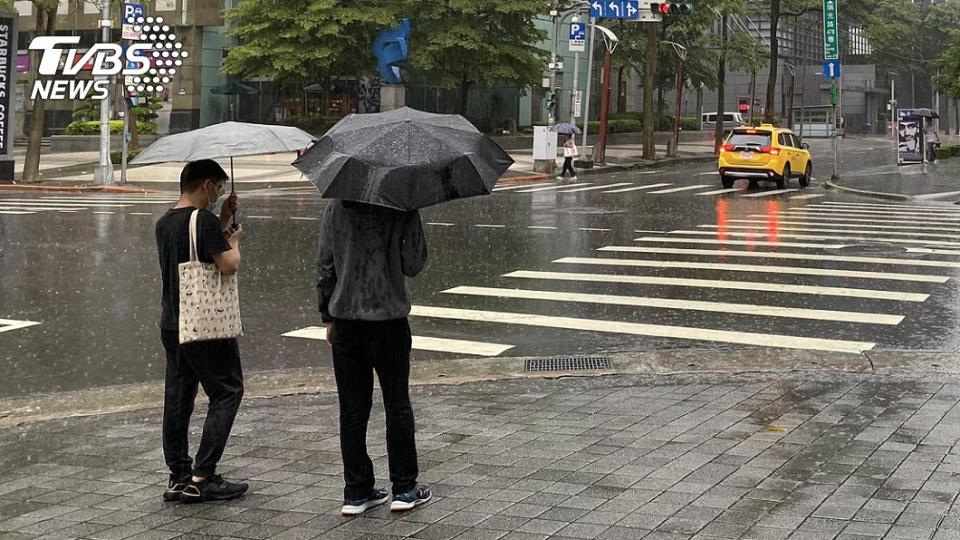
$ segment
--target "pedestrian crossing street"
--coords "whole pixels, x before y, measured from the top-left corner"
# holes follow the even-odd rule
[[[814,201],[800,208],[771,207],[766,214],[725,215],[717,221],[653,236],[639,230],[630,245],[603,245],[591,253],[571,253],[536,268],[513,268],[491,278],[495,283],[463,283],[445,290],[412,308],[413,327],[429,329],[414,338],[414,349],[466,356],[541,355],[544,342],[556,343],[557,354],[591,335],[612,336],[635,349],[652,340],[696,347],[740,345],[858,354],[888,343],[901,329],[932,309],[946,309],[932,298],[951,293],[950,282],[960,277],[960,248],[960,218],[960,208],[856,202]],[[323,340],[323,328],[311,327],[284,335]],[[860,248],[883,247],[882,253]]]
[[[134,194],[95,194],[91,195],[54,195],[28,198],[22,197],[0,197],[0,215],[19,215],[24,216],[47,213],[86,213],[102,215],[125,214],[143,216],[154,216],[158,207],[165,208],[176,202],[178,197],[173,194],[148,194],[144,195]]]
[[[773,190],[747,191],[746,186],[724,189],[710,189],[718,187],[716,183],[681,184],[662,182],[640,184],[633,182],[621,182],[601,184],[595,184],[591,182],[579,182],[567,184],[561,184],[557,182],[541,182],[539,183],[526,183],[496,187],[492,191],[496,193],[512,194],[559,193],[582,193],[587,192],[605,194],[663,195],[679,193],[691,194],[697,196],[710,196],[730,194],[739,194],[741,198],[752,199],[799,192],[800,188],[793,188]],[[801,200],[809,200],[825,197],[824,193],[807,193],[789,196],[788,199]]]

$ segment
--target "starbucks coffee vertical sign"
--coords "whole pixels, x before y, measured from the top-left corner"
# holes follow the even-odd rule
[[[14,158],[13,154],[14,134],[17,52],[18,33],[17,35],[18,13],[0,13],[0,182],[14,182]]]

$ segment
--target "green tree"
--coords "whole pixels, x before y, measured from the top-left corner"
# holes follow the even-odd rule
[[[769,49],[755,36],[741,28],[738,28],[732,32],[726,45],[728,53],[729,67],[734,70],[743,71],[751,74],[751,110],[753,110],[753,100],[755,96],[756,74],[767,65],[769,57]],[[773,123],[773,115],[767,115],[766,111],[772,107],[766,107],[763,122]]]
[[[479,85],[492,85],[498,83],[511,83],[521,87],[532,86],[539,82],[547,55],[537,46],[547,33],[536,28],[533,19],[544,10],[545,4],[539,0],[406,0],[404,11],[413,20],[410,44],[410,66],[422,77],[443,88],[457,89],[459,97],[458,112],[465,115],[469,91]]]
[[[778,75],[779,47],[779,26],[783,19],[789,17],[796,18],[803,14],[816,11],[822,7],[822,0],[770,0],[769,9],[769,68],[766,90],[763,120],[768,123],[772,123],[775,115],[775,105],[776,87]]]
[[[42,140],[45,123],[46,101],[38,97],[32,100],[32,113],[28,131],[28,143],[22,176],[22,182],[35,182],[39,180],[39,174]],[[33,0],[35,20],[34,37],[44,35],[51,36],[55,34],[58,4],[58,0]],[[32,92],[34,81],[40,77],[35,70],[31,70],[28,75],[28,92]],[[39,65],[38,53],[35,51],[31,53],[31,66]]]

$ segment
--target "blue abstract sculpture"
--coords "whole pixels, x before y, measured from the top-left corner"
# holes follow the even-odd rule
[[[380,33],[373,43],[372,50],[378,61],[378,68],[381,79],[386,84],[400,84],[402,80],[400,70],[396,65],[406,61],[408,54],[407,37],[408,39],[411,27],[409,19],[404,18],[397,27],[387,29]]]

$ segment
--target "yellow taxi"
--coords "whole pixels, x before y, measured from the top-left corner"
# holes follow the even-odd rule
[[[775,182],[778,189],[784,189],[790,177],[797,177],[801,187],[808,187],[812,173],[812,160],[808,145],[802,142],[791,130],[774,126],[770,124],[762,124],[758,127],[745,127],[733,129],[720,149],[718,166],[723,188],[731,188],[737,178],[747,178],[752,186],[759,180]]]

